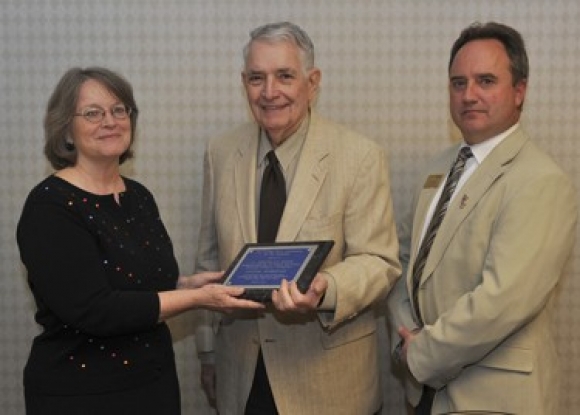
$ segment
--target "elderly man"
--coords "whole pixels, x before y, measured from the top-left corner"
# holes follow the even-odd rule
[[[285,22],[265,25],[254,30],[244,52],[245,65],[242,80],[254,121],[209,142],[205,156],[204,200],[196,270],[219,270],[227,267],[245,243],[282,241],[333,240],[335,245],[305,294],[293,283],[284,282],[273,294],[266,312],[246,312],[214,317],[213,325],[202,327],[197,336],[198,351],[202,360],[202,384],[211,401],[215,398],[220,414],[341,415],[375,414],[381,407],[376,341],[377,327],[372,305],[385,297],[399,275],[398,246],[393,216],[387,160],[384,151],[373,142],[316,114],[311,107],[319,87],[321,72],[314,65],[313,45],[307,34],[296,25]],[[275,202],[273,198],[261,198],[262,183],[270,170],[277,170],[286,202]],[[280,222],[270,226],[270,236],[262,237],[261,217],[278,209],[282,215]]]
[[[484,25],[476,24],[465,29],[452,47],[449,65],[449,87],[451,116],[463,135],[463,141],[445,151],[428,165],[413,203],[414,212],[402,227],[401,258],[407,277],[400,279],[388,300],[393,329],[391,337],[396,358],[402,362],[407,374],[406,395],[416,414],[477,413],[543,415],[558,414],[558,363],[549,310],[553,294],[573,245],[577,218],[576,196],[571,182],[557,165],[528,138],[519,123],[528,81],[528,61],[523,39],[513,28],[493,22]]]

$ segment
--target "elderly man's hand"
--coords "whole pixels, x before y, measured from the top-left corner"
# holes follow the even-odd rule
[[[272,292],[272,302],[276,309],[285,312],[306,312],[317,309],[318,306],[328,287],[328,282],[323,274],[318,273],[315,277],[306,293],[301,293],[295,282],[290,283],[284,279],[279,289]]]

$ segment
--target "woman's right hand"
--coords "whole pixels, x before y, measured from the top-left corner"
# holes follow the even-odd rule
[[[160,322],[189,310],[203,308],[227,313],[237,309],[248,309],[259,310],[264,309],[264,305],[260,303],[238,297],[243,294],[244,289],[240,287],[225,286],[220,283],[223,277],[223,272],[205,272],[203,273],[179,277],[177,289],[158,293],[160,304],[159,322]]]
[[[219,284],[209,283],[195,290],[197,295],[199,295],[199,307],[217,311],[230,312],[236,309],[263,309],[264,305],[255,301],[239,298],[239,296],[243,294],[244,289],[240,287],[227,286]]]
[[[224,271],[218,272],[204,272],[187,276],[180,276],[177,283],[177,289],[196,289],[211,283],[219,283],[223,279]]]

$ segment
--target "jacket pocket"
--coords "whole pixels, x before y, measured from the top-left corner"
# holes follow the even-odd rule
[[[367,311],[364,313],[359,315],[352,320],[341,325],[334,330],[326,331],[321,334],[321,340],[322,344],[325,349],[330,349],[341,346],[345,344],[350,343],[371,335],[374,335],[376,331],[376,322],[372,313]]]
[[[525,373],[531,373],[533,369],[534,363],[533,354],[531,350],[529,349],[514,347],[506,347],[504,346],[497,349],[477,364],[477,366],[507,370]]]

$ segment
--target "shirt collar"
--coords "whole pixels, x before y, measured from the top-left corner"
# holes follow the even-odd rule
[[[494,148],[498,145],[508,136],[519,127],[519,122],[503,132],[495,136],[480,143],[472,145],[470,147],[473,153],[474,157],[478,164],[481,164],[486,157],[491,153]],[[461,147],[468,146],[464,141]]]
[[[309,127],[310,119],[310,113],[302,122],[298,129],[275,150],[278,159],[282,167],[283,171],[288,171],[289,166],[292,161],[299,153],[306,138]],[[260,138],[257,161],[260,168],[266,163],[266,156],[269,151],[273,149],[269,139],[264,129],[260,129]]]

